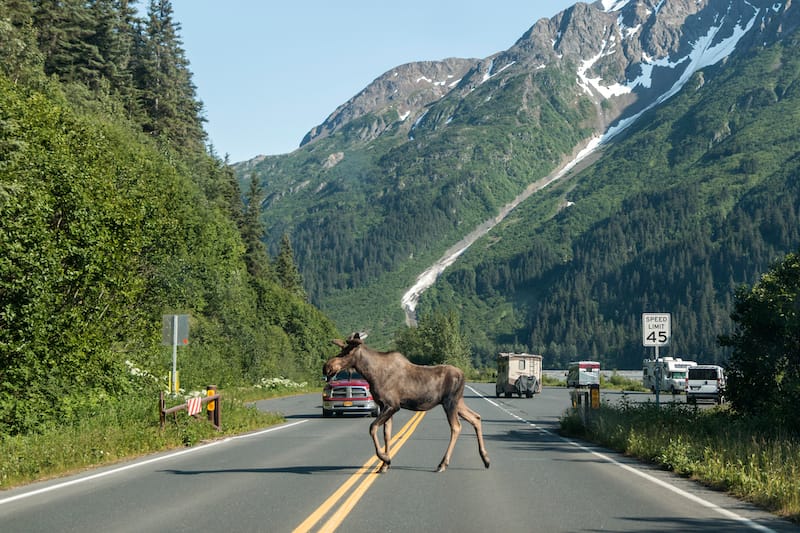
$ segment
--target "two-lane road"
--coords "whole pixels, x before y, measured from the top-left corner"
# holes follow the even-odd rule
[[[471,384],[466,393],[468,405],[480,413],[492,468],[483,469],[472,427],[465,423],[446,473],[433,473],[447,446],[449,430],[441,407],[422,415],[404,411],[394,417],[397,450],[387,474],[373,474],[377,463],[367,429],[372,418],[322,417],[319,395],[309,395],[259,402],[259,408],[282,412],[287,418],[286,425],[173,453],[166,453],[65,478],[0,493],[0,532],[136,531],[255,531],[274,532],[309,531],[443,531],[475,532],[492,531],[800,531],[797,527],[734,499],[605,450],[562,438],[555,433],[560,415],[569,405],[568,390],[549,387],[533,398],[494,398],[492,384]]]

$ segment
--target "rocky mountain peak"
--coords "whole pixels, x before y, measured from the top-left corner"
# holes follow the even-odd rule
[[[429,104],[436,101],[449,92],[476,63],[476,59],[449,58],[439,61],[426,61],[409,63],[393,68],[377,78],[359,93],[340,106],[320,125],[312,129],[302,141],[301,146],[318,139],[326,137],[344,126],[364,117],[372,117],[359,127],[358,139],[365,142],[378,136],[392,123],[415,117]]]
[[[800,10],[789,0],[783,3],[772,0],[600,0],[591,4],[580,2],[549,19],[538,20],[510,49],[482,59],[450,59],[405,64],[388,71],[334,111],[325,121],[307,134],[301,146],[347,128],[352,141],[370,141],[399,123],[408,130],[418,123],[420,128],[439,129],[452,118],[451,109],[432,109],[446,96],[452,94],[465,99],[479,86],[493,79],[502,87],[504,77],[524,75],[533,78],[538,70],[549,67],[575,72],[575,94],[588,95],[598,107],[598,134],[627,117],[632,117],[674,95],[697,70],[716,64],[735,51],[771,42],[800,24]]]

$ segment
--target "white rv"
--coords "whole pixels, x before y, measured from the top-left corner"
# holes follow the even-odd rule
[[[665,357],[654,360],[646,359],[643,362],[643,372],[642,379],[644,387],[655,393],[656,389],[660,391],[667,391],[673,394],[678,394],[685,391],[688,368],[698,365],[695,361],[686,361],[679,358]]]

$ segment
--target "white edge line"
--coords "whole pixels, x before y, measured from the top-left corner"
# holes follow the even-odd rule
[[[129,464],[116,468],[91,475],[56,484],[2,499],[0,499],[0,505],[16,501],[41,494],[53,491],[114,474],[143,466],[164,460],[206,449],[206,448],[230,441],[258,436],[268,433],[289,428],[308,421],[308,419],[305,419],[283,425],[269,428],[264,430],[230,437],[160,456],[134,463]]]
[[[512,417],[544,433],[559,438],[567,443],[572,445],[605,461],[643,478],[663,488],[670,490],[676,494],[717,512],[726,517],[739,522],[752,529],[769,533],[777,533],[769,528],[708,501],[635,468],[620,462],[615,459],[577,442],[554,433],[535,424],[509,411],[489,398],[483,395],[471,386],[466,385],[472,392]]]

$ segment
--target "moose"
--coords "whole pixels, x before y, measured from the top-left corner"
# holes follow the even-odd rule
[[[435,472],[443,472],[447,467],[457,439],[461,431],[460,417],[472,425],[476,432],[480,457],[487,469],[490,465],[490,460],[484,445],[480,415],[468,407],[463,400],[465,377],[461,370],[451,365],[422,366],[411,363],[403,354],[397,351],[382,352],[371,349],[364,344],[361,334],[355,332],[345,341],[337,339],[331,341],[341,348],[341,352],[327,361],[323,368],[324,376],[331,377],[341,370],[354,367],[369,383],[373,396],[381,408],[381,412],[368,429],[373,440],[377,456],[382,462],[379,472],[386,472],[392,463],[389,454],[393,415],[403,408],[415,411],[427,411],[441,404],[445,411],[450,428],[450,440],[444,456]],[[382,424],[384,429],[384,448],[382,451],[377,435],[378,429]]]

